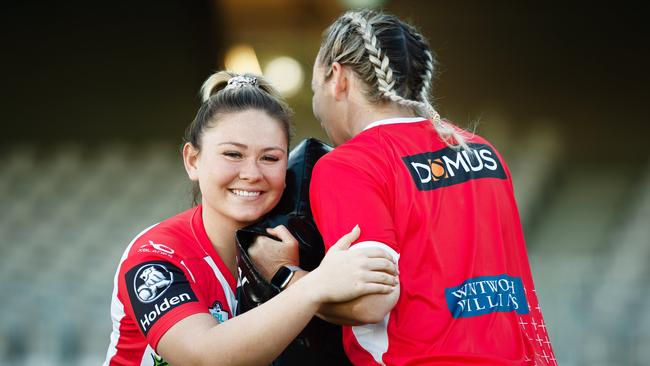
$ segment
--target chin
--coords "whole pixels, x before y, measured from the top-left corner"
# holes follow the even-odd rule
[[[241,203],[233,205],[229,205],[224,213],[228,217],[243,226],[251,224],[259,220],[276,206],[280,198],[280,194],[276,197],[270,200],[268,199],[272,197],[266,197],[267,199],[261,202],[254,202]]]
[[[233,213],[232,218],[238,222],[244,225],[248,225],[254,223],[260,219],[266,214],[271,211],[272,207],[264,210],[247,210],[243,209],[238,211],[237,213]]]
[[[231,216],[234,220],[244,226],[251,224],[257,221],[262,217],[263,217],[263,214],[238,214],[238,215]]]

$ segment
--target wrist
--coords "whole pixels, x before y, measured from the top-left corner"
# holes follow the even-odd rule
[[[297,282],[311,272],[302,269],[295,272],[288,285],[287,284],[287,288],[292,287]]]
[[[302,271],[301,267],[289,265],[283,265],[278,268],[275,273],[270,280],[271,284],[281,291],[283,291],[290,283],[294,277],[297,272]]]
[[[296,272],[296,273],[290,282],[288,287],[292,288],[297,287],[304,297],[319,307],[327,301],[321,288],[323,283],[318,278],[317,272],[318,268],[313,271],[309,272],[304,270]]]

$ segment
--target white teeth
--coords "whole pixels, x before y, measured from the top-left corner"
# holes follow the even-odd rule
[[[246,191],[233,189],[232,192],[237,195],[239,196],[248,197],[255,197],[259,196],[261,192],[257,191],[254,192],[250,191]]]

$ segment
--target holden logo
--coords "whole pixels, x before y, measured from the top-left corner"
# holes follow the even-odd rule
[[[158,264],[152,264],[150,265],[144,266],[138,270],[134,279],[134,286],[138,299],[143,303],[151,303],[157,299],[169,288],[173,281],[173,273],[169,272],[165,266]]]

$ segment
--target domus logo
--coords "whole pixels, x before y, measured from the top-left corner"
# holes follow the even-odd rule
[[[431,190],[465,182],[471,179],[490,178],[506,179],[506,175],[501,163],[493,149],[489,146],[484,144],[470,144],[472,151],[457,151],[448,147],[434,152],[429,152],[408,156],[402,158],[419,190]]]

